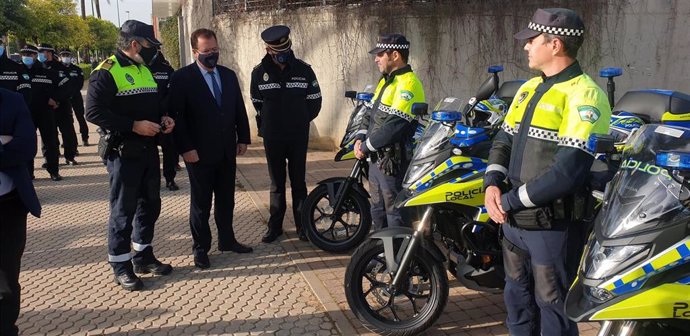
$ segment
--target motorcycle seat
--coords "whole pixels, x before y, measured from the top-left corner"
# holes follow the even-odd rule
[[[668,113],[677,115],[690,113],[690,95],[675,91],[665,90],[640,90],[626,92],[615,105],[613,109],[613,113],[625,111],[636,114],[647,123],[660,123],[664,114]]]
[[[507,106],[511,106],[510,105],[518,90],[525,82],[524,80],[514,80],[508,81],[503,82],[497,91],[495,96],[505,102]]]

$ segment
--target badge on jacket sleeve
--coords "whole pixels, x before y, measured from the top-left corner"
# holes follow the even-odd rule
[[[578,109],[579,114],[582,121],[586,121],[591,123],[594,124],[599,118],[601,114],[599,110],[595,107],[593,106],[585,105],[583,106],[579,106]]]
[[[266,83],[269,79],[269,77],[268,73],[264,73],[263,75],[263,79]]]
[[[30,76],[27,74],[23,74],[22,77],[26,80],[30,80]]]

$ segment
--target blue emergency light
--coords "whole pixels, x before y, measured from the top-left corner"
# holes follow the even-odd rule
[[[498,73],[503,71],[504,69],[502,65],[491,65],[493,66],[489,66],[487,71],[489,72],[487,73]]]
[[[357,93],[356,99],[362,101],[371,101],[374,95],[373,93],[365,92],[361,92]]]
[[[601,69],[599,75],[603,78],[611,78],[621,76],[623,72],[622,68],[616,67],[607,67]]]
[[[690,170],[690,153],[686,152],[661,152],[656,154],[656,165],[665,168],[669,170]]]
[[[462,120],[463,116],[464,115],[460,112],[454,111],[436,111],[432,113],[432,120],[436,121],[447,122]]]

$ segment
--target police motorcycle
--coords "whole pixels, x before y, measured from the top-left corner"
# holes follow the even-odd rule
[[[449,292],[446,268],[467,288],[492,292],[499,291],[503,286],[503,277],[499,226],[491,222],[484,206],[483,174],[486,169],[491,140],[501,123],[512,99],[523,81],[505,82],[499,90],[498,75],[502,67],[489,67],[491,75],[468,104],[456,98],[446,98],[440,101],[432,114],[432,120],[424,133],[404,178],[403,190],[398,197],[397,206],[414,211],[413,228],[399,227],[385,229],[372,234],[369,239],[356,249],[346,270],[345,291],[350,308],[365,326],[373,331],[390,335],[415,335],[430,327],[441,314],[446,303]]]
[[[317,187],[310,192],[303,203],[302,212],[302,227],[309,240],[316,246],[323,250],[337,253],[346,252],[361,242],[369,232],[371,227],[371,217],[369,200],[370,196],[364,187],[363,182],[368,170],[368,163],[364,160],[357,160],[354,154],[355,138],[366,113],[369,113],[374,93],[372,85],[367,85],[362,92],[346,91],[345,97],[350,98],[354,107],[350,115],[346,131],[340,143],[340,149],[335,156],[334,161],[356,160],[348,177],[334,177],[318,182]]]

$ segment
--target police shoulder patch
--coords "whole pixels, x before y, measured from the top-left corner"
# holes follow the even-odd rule
[[[125,74],[125,78],[130,84],[134,84],[134,78],[128,73]]]
[[[315,80],[312,82],[312,86],[315,87],[319,87],[319,84],[317,80]]]
[[[22,74],[22,78],[26,80],[30,80],[30,76],[27,74]]]
[[[585,105],[581,106],[578,106],[578,112],[581,120],[584,121],[589,122],[593,124],[600,118],[601,114],[599,110],[595,107],[590,105]]]
[[[263,75],[263,79],[265,82],[269,80],[269,76],[268,73],[264,73]]]
[[[413,97],[414,99],[414,95],[411,91],[405,90],[401,90],[400,97],[402,99],[406,101],[410,101]]]

